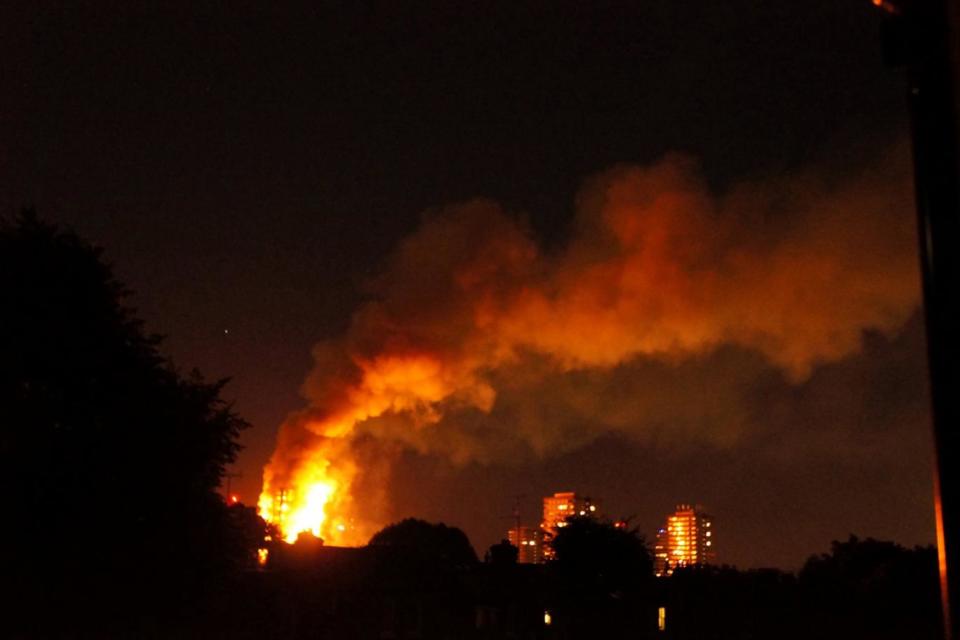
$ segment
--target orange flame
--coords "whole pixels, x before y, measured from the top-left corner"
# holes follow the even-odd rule
[[[320,538],[330,544],[349,546],[357,545],[366,541],[357,538],[355,529],[341,511],[349,491],[351,475],[348,468],[333,468],[330,462],[318,451],[316,457],[304,465],[291,475],[285,487],[275,491],[272,485],[266,483],[258,504],[259,513],[265,520],[279,527],[285,542],[293,544],[301,533],[308,533]]]
[[[286,542],[293,543],[301,533],[308,532],[329,544],[348,546],[364,544],[373,530],[367,518],[353,512],[351,486],[357,471],[349,449],[356,425],[387,412],[416,414],[425,422],[436,422],[440,417],[432,407],[450,395],[456,388],[438,362],[430,357],[389,355],[365,361],[357,360],[356,365],[362,373],[360,383],[339,390],[342,410],[322,420],[291,421],[283,428],[303,431],[319,437],[301,453],[301,457],[295,464],[284,467],[272,463],[265,474],[263,491],[258,502],[259,513],[263,518],[279,527]],[[280,470],[283,480],[273,474]]]

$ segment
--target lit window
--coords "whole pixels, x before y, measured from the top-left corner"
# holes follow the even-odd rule
[[[591,512],[595,512],[596,511],[596,507],[593,505],[591,505],[589,509],[590,509]]]
[[[658,631],[665,631],[666,625],[666,608],[662,606],[658,608]]]
[[[558,510],[565,510],[567,509],[567,505],[565,504],[561,504],[557,506]]]
[[[552,623],[552,616],[550,612],[548,611],[544,611],[543,621],[545,626],[550,626]]]
[[[711,541],[707,541],[706,544],[707,547],[711,546]]]

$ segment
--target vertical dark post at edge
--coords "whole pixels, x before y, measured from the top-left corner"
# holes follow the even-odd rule
[[[950,640],[960,640],[958,601],[960,597],[960,0],[906,0],[897,10],[900,15],[891,19],[893,42],[888,38],[888,53],[908,67],[910,113],[912,121],[915,179],[931,388],[934,438],[936,454],[935,504],[945,636]]]

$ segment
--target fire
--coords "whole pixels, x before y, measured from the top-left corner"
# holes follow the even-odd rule
[[[305,496],[289,514],[282,514],[285,531],[285,540],[289,543],[294,542],[299,533],[309,531],[315,536],[321,537],[321,533],[326,517],[326,506],[335,489],[335,484],[320,482],[306,487]],[[287,508],[288,504],[283,504],[281,508]]]
[[[461,387],[453,373],[437,359],[423,354],[391,354],[366,360],[356,359],[351,363],[361,374],[358,383],[335,387],[333,407],[320,418],[313,415],[294,416],[283,426],[282,434],[298,439],[297,447],[279,446],[278,454],[294,452],[294,460],[278,460],[277,454],[265,471],[263,491],[258,502],[259,512],[264,519],[278,526],[286,542],[293,543],[301,533],[308,532],[330,544],[341,546],[355,546],[364,544],[381,523],[371,520],[370,505],[366,505],[362,516],[353,510],[353,480],[359,471],[351,448],[358,425],[369,419],[389,414],[413,415],[422,424],[435,423],[442,417],[433,407]],[[474,404],[490,401],[481,394],[468,400]]]
[[[265,520],[279,526],[287,543],[294,543],[300,533],[308,532],[317,537],[324,537],[325,529],[324,525],[327,520],[327,507],[331,497],[337,488],[335,483],[321,481],[305,486],[301,493],[291,490],[284,490],[275,496],[265,493],[260,497],[259,510],[261,515]]]
[[[580,196],[573,234],[562,251],[544,253],[527,228],[490,201],[474,201],[427,216],[421,229],[403,241],[371,288],[372,298],[357,311],[346,336],[314,347],[315,367],[303,386],[309,405],[282,424],[274,454],[266,467],[259,511],[291,543],[305,530],[333,545],[359,545],[394,515],[379,493],[389,487],[390,447],[408,447],[465,461],[481,459],[486,442],[474,420],[440,425],[446,415],[490,414],[506,381],[577,371],[607,372],[638,359],[677,362],[706,355],[726,344],[754,352],[796,382],[808,377],[816,366],[844,358],[860,349],[865,328],[895,334],[915,309],[918,296],[909,194],[896,172],[864,171],[840,186],[813,175],[732,187],[727,194],[714,194],[688,158],[670,156],[650,167],[619,167],[590,181]],[[535,419],[525,425],[522,410],[488,427],[505,429],[539,453],[559,451],[569,444]],[[644,415],[610,416],[597,427],[620,430],[627,424],[644,436]]]
[[[330,542],[343,543],[348,529],[342,519],[335,517],[329,512],[341,496],[345,487],[330,475],[330,461],[320,460],[301,470],[290,484],[292,488],[284,488],[274,492],[266,489],[261,495],[258,506],[260,514],[264,519],[280,528],[284,541],[293,544],[300,534],[306,532]]]

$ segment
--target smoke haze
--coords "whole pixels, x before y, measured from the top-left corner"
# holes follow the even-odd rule
[[[799,447],[828,453],[835,434],[818,426],[822,420],[844,422],[847,402],[826,386],[807,403],[795,402],[839,364],[861,357],[865,342],[895,339],[913,314],[920,298],[909,178],[894,152],[860,169],[829,174],[815,171],[739,184],[717,194],[707,187],[692,158],[673,154],[650,166],[620,166],[587,180],[577,199],[577,214],[565,245],[546,253],[518,215],[482,198],[425,213],[420,230],[403,240],[369,288],[369,301],[357,310],[344,339],[316,345],[314,368],[302,389],[309,405],[283,424],[275,452],[265,472],[264,493],[301,485],[318,474],[335,478],[339,488],[328,507],[352,523],[353,534],[332,540],[356,544],[392,517],[391,466],[410,451],[468,466],[558,457],[601,438],[623,438],[639,446],[670,452],[707,446],[732,455],[775,431],[778,446],[764,445],[763,456],[772,462],[797,456]],[[771,421],[805,431],[799,438],[784,438]]]

